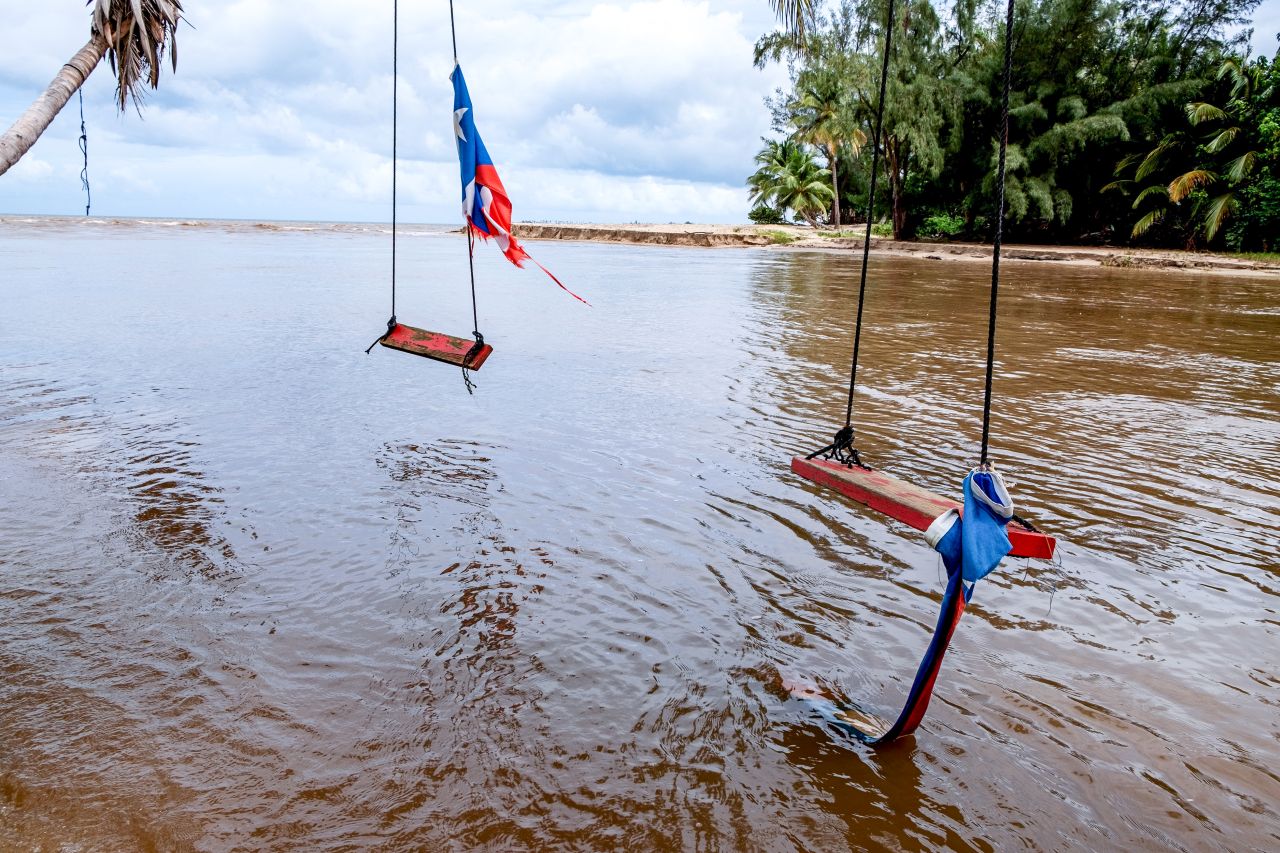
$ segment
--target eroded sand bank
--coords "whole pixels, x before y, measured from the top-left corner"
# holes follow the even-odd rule
[[[550,224],[530,223],[517,226],[517,236],[533,240],[548,239],[714,248],[725,247],[771,247],[788,250],[860,251],[864,242],[855,228],[846,228],[837,235],[834,231],[797,226],[712,225],[690,224]],[[1170,269],[1280,276],[1280,264],[1255,261],[1226,255],[1170,250],[1154,250],[1114,247],[1058,246],[1007,244],[1002,249],[1002,260],[1099,266]],[[896,241],[888,238],[873,238],[872,249],[878,254],[918,257],[934,260],[990,261],[991,246],[968,242],[942,243]]]

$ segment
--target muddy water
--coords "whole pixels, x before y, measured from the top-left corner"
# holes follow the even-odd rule
[[[914,738],[883,751],[840,740],[781,688],[800,679],[889,715],[896,711],[931,629],[941,588],[938,563],[917,535],[790,475],[788,456],[820,444],[842,418],[856,274],[848,255],[540,243],[537,257],[596,305],[583,309],[539,276],[481,253],[481,326],[496,349],[469,398],[456,370],[383,350],[361,353],[386,318],[387,239],[375,229],[268,230],[243,226],[6,221],[0,229],[0,850],[529,849],[1275,849],[1280,845],[1280,675],[1280,292],[1275,281],[1013,264],[1006,267],[993,447],[1024,513],[1062,537],[1062,564],[1012,563],[980,585],[948,655],[929,716]],[[874,261],[857,416],[864,454],[878,466],[938,489],[954,489],[977,451],[987,270],[982,264]],[[471,330],[460,239],[424,232],[402,241],[401,319],[462,335]]]

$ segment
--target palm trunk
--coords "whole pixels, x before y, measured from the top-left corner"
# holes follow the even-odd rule
[[[11,127],[0,138],[0,176],[19,161],[35,143],[72,96],[102,59],[107,47],[105,39],[96,33],[58,73],[47,88]]]

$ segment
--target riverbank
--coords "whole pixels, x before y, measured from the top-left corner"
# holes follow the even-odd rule
[[[854,228],[837,232],[798,226],[655,224],[601,225],[528,223],[517,226],[520,238],[716,248],[735,247],[768,247],[791,249],[845,251],[862,249],[863,239]],[[1280,264],[1212,253],[1108,247],[1023,245],[1004,245],[1001,260],[1128,268],[1173,269],[1280,277]],[[948,243],[903,241],[873,237],[873,250],[882,255],[956,261],[991,261],[991,245],[962,242]]]
[[[791,225],[617,224],[578,224],[526,223],[517,225],[515,234],[522,239],[576,241],[711,248],[769,248],[781,250],[860,252],[864,244],[860,229],[851,226],[838,232]],[[1089,267],[1179,270],[1264,277],[1280,279],[1280,261],[1210,253],[1106,247],[1004,244],[1001,260],[1013,263],[1050,263]],[[215,229],[231,233],[283,232],[290,233],[334,232],[351,234],[390,233],[387,223],[365,222],[273,222],[242,220],[139,219],[132,218],[10,215],[0,214],[0,229],[35,226],[44,229],[144,228]],[[935,261],[990,262],[991,246],[977,243],[897,241],[886,237],[873,237],[873,248],[879,257],[921,258]],[[401,224],[400,234],[407,237],[463,233],[457,225]]]

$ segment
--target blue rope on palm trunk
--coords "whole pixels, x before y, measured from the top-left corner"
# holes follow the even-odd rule
[[[80,129],[79,146],[83,156],[83,167],[80,175],[82,182],[82,186],[86,196],[85,216],[89,216],[91,209],[91,195],[88,171],[88,142],[84,111],[83,89],[78,90],[80,113]]]

